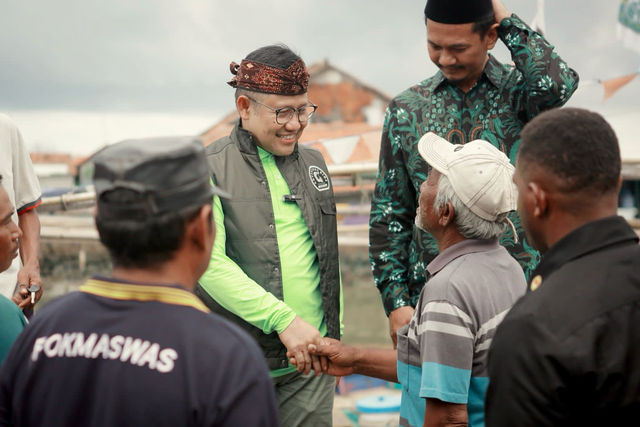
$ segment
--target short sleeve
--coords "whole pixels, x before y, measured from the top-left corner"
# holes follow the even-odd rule
[[[19,131],[15,126],[11,126],[9,130],[12,146],[12,167],[13,183],[15,198],[15,208],[19,215],[38,206],[41,200],[41,188],[27,149]]]
[[[12,396],[11,389],[9,385],[17,371],[16,362],[21,360],[15,354],[16,350],[14,349],[11,357],[7,357],[17,338],[24,328],[27,322],[21,310],[11,301],[0,295],[0,426],[7,426],[12,425]]]
[[[0,365],[1,367],[12,345],[20,333],[24,328],[27,322],[21,310],[14,303],[0,294]]]
[[[275,427],[279,425],[279,414],[275,391],[266,363],[261,351],[253,340],[236,326],[232,325],[237,332],[236,342],[226,348],[227,356],[232,353],[233,357],[221,357],[217,362],[222,373],[219,377],[219,384],[209,384],[218,390],[207,393],[206,386],[201,397],[208,402],[204,425]]]
[[[468,402],[474,351],[474,336],[471,318],[457,306],[447,301],[430,301],[423,306],[416,327],[417,340],[419,345],[422,370],[420,397],[429,398],[435,398],[449,403],[464,404]]]

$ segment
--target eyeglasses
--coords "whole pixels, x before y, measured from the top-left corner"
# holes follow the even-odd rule
[[[312,103],[310,105],[306,105],[297,109],[290,107],[286,107],[275,109],[251,97],[248,96],[246,97],[256,103],[269,109],[276,113],[276,122],[281,125],[285,125],[293,118],[295,113],[297,112],[298,120],[301,123],[306,123],[312,117],[316,110],[317,110],[318,106]]]

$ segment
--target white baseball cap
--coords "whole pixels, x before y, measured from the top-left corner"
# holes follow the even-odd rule
[[[477,215],[488,221],[505,220],[506,213],[516,210],[517,206],[517,188],[512,180],[515,169],[511,164],[508,157],[489,142],[482,140],[475,140],[462,145],[452,144],[431,132],[424,135],[418,143],[418,151],[428,164],[448,178],[454,191],[464,205]],[[514,227],[506,218],[509,225]]]

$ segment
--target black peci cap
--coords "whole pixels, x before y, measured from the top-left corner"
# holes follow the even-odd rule
[[[98,215],[105,218],[136,219],[179,211],[186,207],[212,202],[213,195],[230,198],[229,194],[210,184],[210,171],[205,158],[203,145],[200,139],[192,137],[165,137],[123,141],[107,147],[95,154],[91,160],[95,165],[94,182],[97,199]],[[117,203],[105,200],[104,195],[115,189],[126,189],[142,196],[138,202]]]
[[[424,11],[426,18],[439,23],[448,24],[462,24],[478,22],[492,17],[494,13],[491,0],[428,0]]]

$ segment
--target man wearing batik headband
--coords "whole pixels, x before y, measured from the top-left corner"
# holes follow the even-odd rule
[[[304,62],[285,45],[263,47],[251,53],[239,64],[231,63],[232,80],[228,84],[236,89],[236,107],[240,118],[230,135],[211,144],[206,150],[214,185],[224,188],[233,195],[233,200],[214,198],[214,215],[218,232],[209,268],[200,280],[196,292],[210,308],[235,322],[251,333],[261,346],[270,369],[279,403],[283,426],[331,426],[335,378],[321,374],[321,359],[308,353],[308,344],[321,344],[323,337],[339,339],[341,334],[342,301],[339,268],[335,202],[326,164],[319,151],[297,144],[316,107],[307,97],[309,76]],[[287,350],[304,362],[296,367],[288,363]]]
[[[373,197],[370,219],[370,257],[375,283],[381,293],[384,309],[389,318],[390,334],[395,344],[398,329],[409,321],[425,281],[425,268],[439,253],[433,236],[413,226],[420,186],[430,169],[415,147],[423,134],[433,132],[454,144],[463,144],[476,139],[486,140],[506,154],[514,163],[520,142],[520,132],[526,123],[541,112],[565,104],[578,86],[578,76],[553,50],[553,46],[516,16],[508,11],[500,0],[428,0],[424,9],[429,57],[440,70],[433,76],[399,94],[389,105],[382,134],[379,173]],[[526,239],[517,214],[511,216],[519,237],[517,242],[512,232],[507,232],[500,242],[518,262],[528,277],[539,262],[539,255]],[[511,52],[513,65],[504,65],[487,52],[497,44],[499,38]]]

